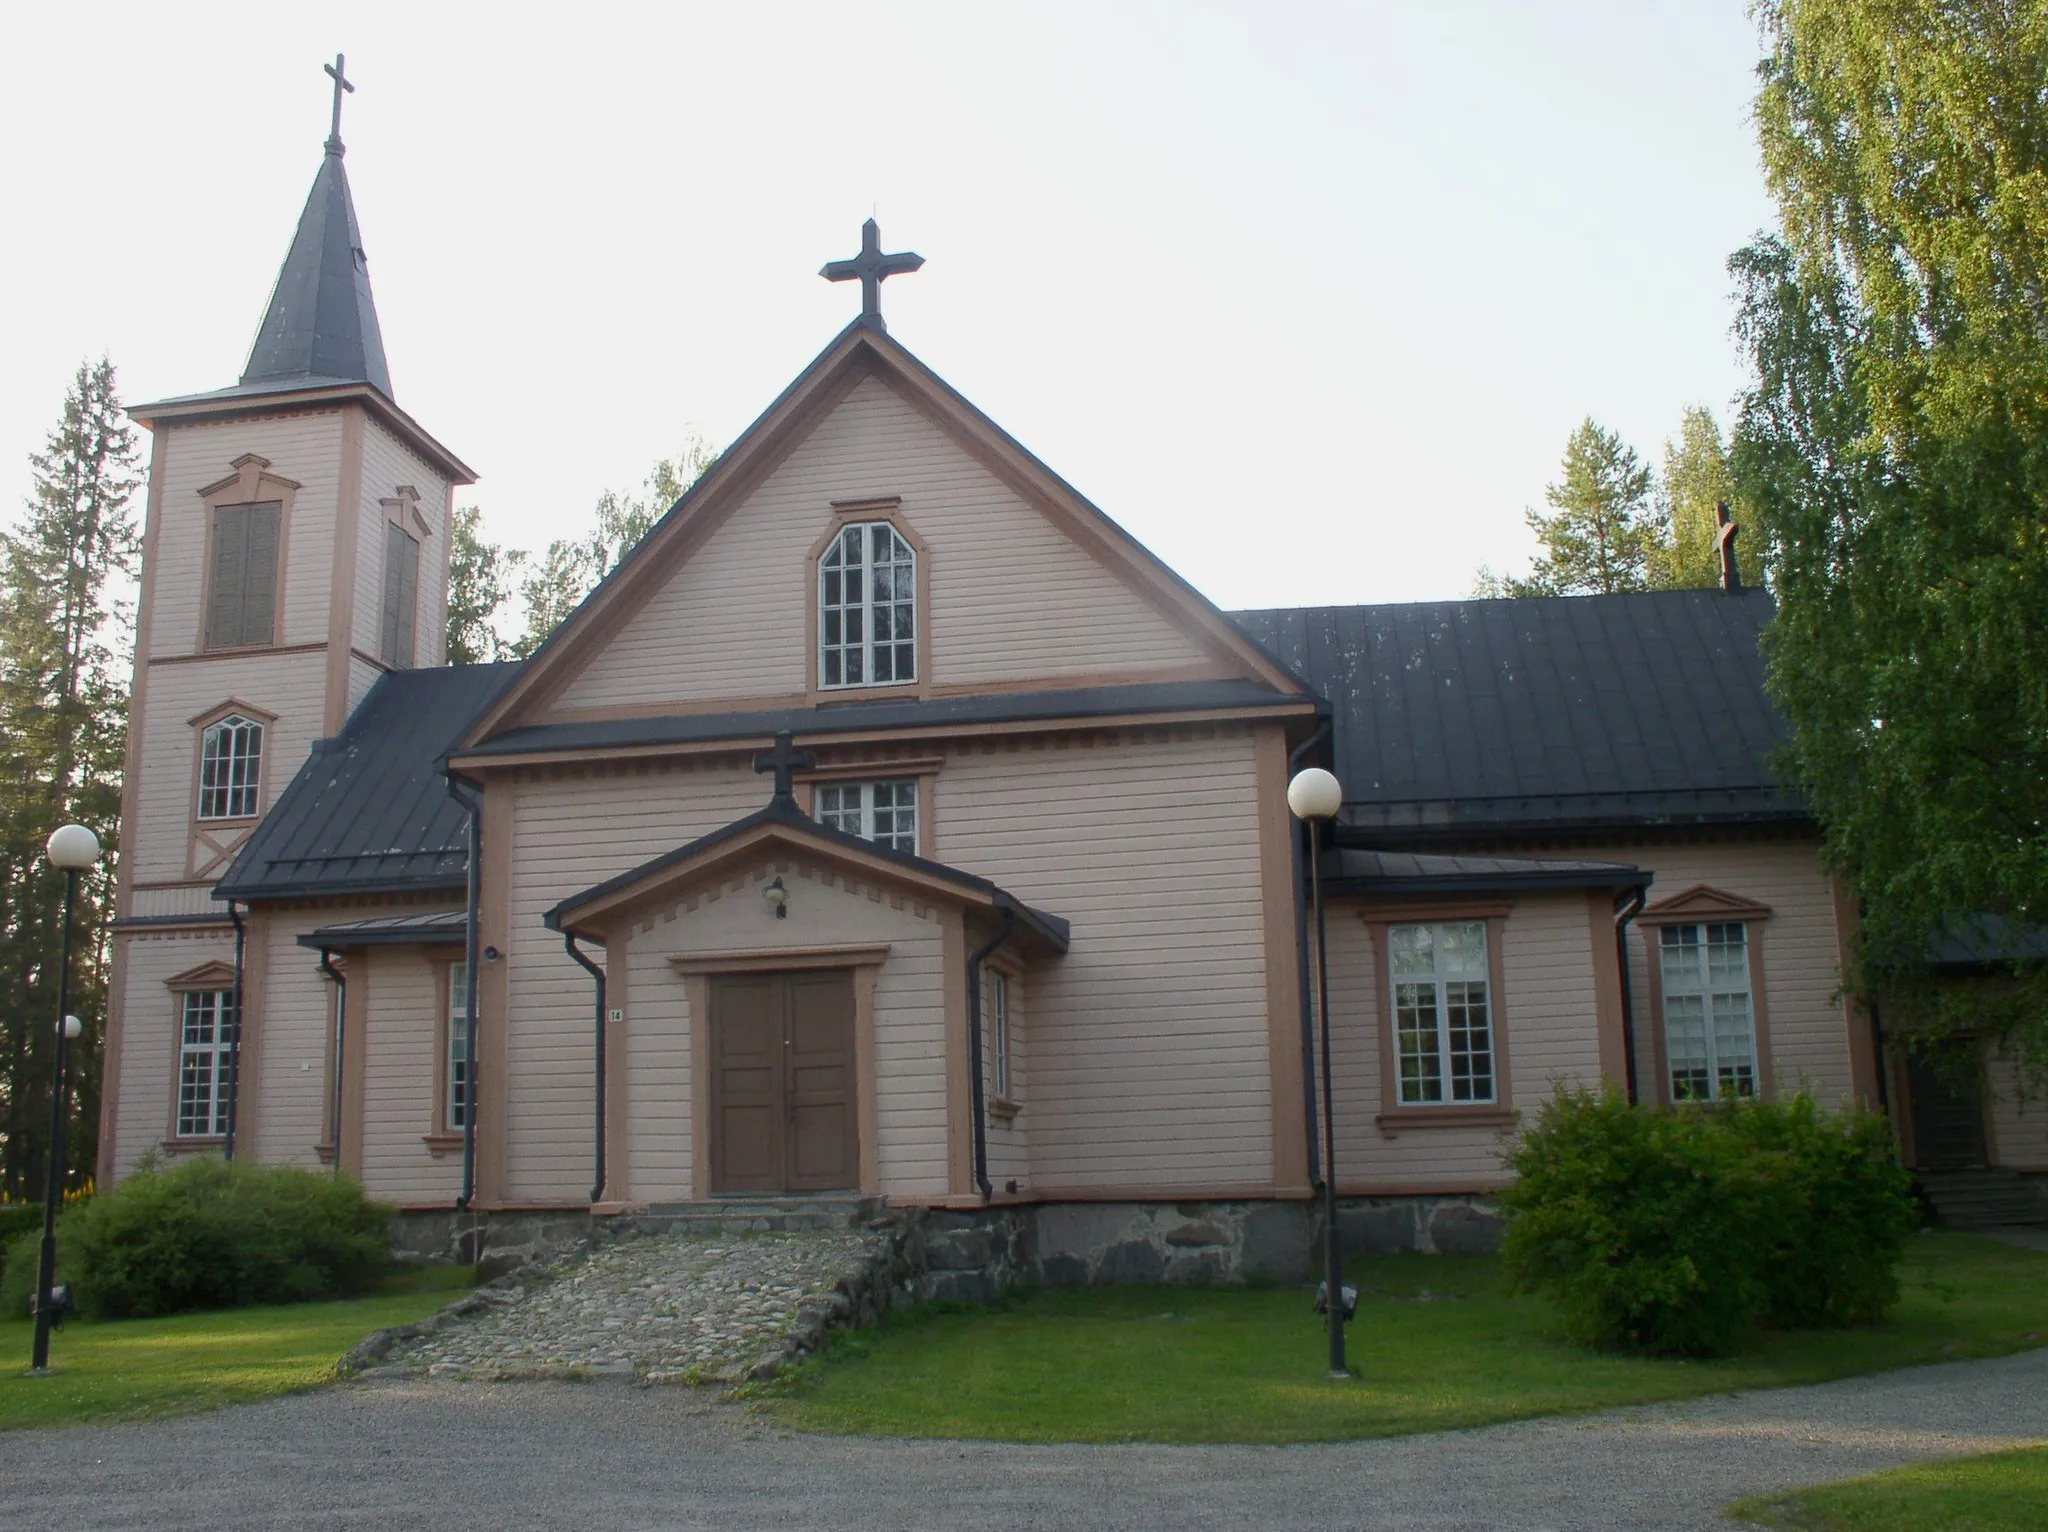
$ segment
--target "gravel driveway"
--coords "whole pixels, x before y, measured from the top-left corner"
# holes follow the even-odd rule
[[[1828,1384],[1428,1436],[1314,1447],[1034,1447],[801,1436],[779,1432],[696,1391],[613,1382],[515,1384],[363,1383],[165,1423],[0,1435],[0,1528],[423,1528],[704,1529],[915,1528],[1131,1528],[1724,1529],[1717,1507],[1738,1496],[2048,1436],[2048,1348],[2003,1359],[1914,1369]]]

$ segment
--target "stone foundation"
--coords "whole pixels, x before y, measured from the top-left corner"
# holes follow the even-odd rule
[[[448,1210],[401,1210],[392,1221],[392,1247],[395,1257],[434,1264],[474,1264],[485,1281],[577,1245],[602,1239],[616,1219],[575,1209],[560,1210],[471,1212]]]

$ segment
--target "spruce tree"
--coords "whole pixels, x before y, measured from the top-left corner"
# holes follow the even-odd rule
[[[1570,435],[1561,464],[1561,478],[1545,492],[1553,514],[1528,511],[1525,517],[1544,547],[1528,576],[1499,576],[1482,569],[1475,593],[1483,597],[1517,597],[1615,593],[1649,588],[1652,556],[1666,541],[1652,498],[1652,471],[1621,438],[1588,418]]]
[[[79,1184],[93,1176],[109,954],[107,926],[113,900],[133,620],[129,593],[140,555],[131,502],[138,483],[136,434],[123,415],[110,361],[81,364],[44,450],[31,456],[33,491],[17,528],[0,535],[0,1196],[39,1195],[46,1165],[48,1104],[53,1072],[63,877],[44,860],[43,843],[57,825],[74,820],[95,830],[109,854],[81,877],[74,932],[71,1008],[86,1026],[74,1049],[71,1181]]]

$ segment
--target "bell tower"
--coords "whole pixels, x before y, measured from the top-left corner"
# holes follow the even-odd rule
[[[320,737],[332,735],[384,670],[443,664],[452,493],[475,475],[396,403],[339,136],[342,97],[355,88],[334,60],[331,132],[239,382],[133,408],[152,438],[127,748],[100,1161],[102,1178],[128,1166],[149,1144],[178,1137],[154,1084],[131,1100],[119,1081],[123,1048],[158,1047],[176,1056],[177,975],[233,960],[232,918],[210,891]]]

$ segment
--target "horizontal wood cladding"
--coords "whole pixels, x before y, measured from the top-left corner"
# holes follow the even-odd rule
[[[264,1162],[319,1166],[318,1146],[327,1138],[328,1097],[333,1083],[327,1069],[332,1018],[329,983],[317,968],[319,953],[297,945],[297,935],[334,917],[323,912],[259,912],[250,920],[250,946],[263,945],[261,991],[246,994],[245,1047],[252,1031],[261,1033],[255,1065],[259,1078],[257,1121],[243,1120],[240,1131],[251,1131],[257,1154]]]
[[[1382,1052],[1391,1047],[1388,988],[1376,969],[1372,943],[1358,904],[1337,901],[1327,911],[1337,1167],[1341,1184],[1395,1183],[1453,1191],[1506,1184],[1500,1158],[1515,1138],[1513,1128],[1477,1122],[1448,1126],[1395,1123],[1387,1135],[1376,1119],[1397,1104],[1381,1100]],[[1533,1115],[1558,1082],[1596,1087],[1601,1079],[1595,958],[1584,896],[1573,891],[1514,900],[1501,924],[1501,991],[1493,997],[1494,1045],[1506,1059],[1513,1097],[1497,1105]]]
[[[211,931],[142,931],[116,938],[114,983],[120,987],[121,1049],[116,1095],[103,1103],[102,1111],[117,1114],[116,1164],[100,1167],[103,1186],[128,1173],[144,1153],[159,1146],[172,1130],[181,1022],[180,1000],[166,986],[166,980],[209,962],[233,963],[233,934]]]
[[[804,553],[834,521],[833,500],[900,495],[900,514],[928,547],[930,653],[919,657],[920,681],[943,687],[1208,667],[1217,675],[1235,672],[1016,495],[899,394],[875,377],[863,380],[681,566],[665,588],[629,619],[555,701],[561,710],[638,707],[805,692],[808,685],[807,608],[814,601],[816,576]]]
[[[143,884],[183,881],[190,875],[189,848],[197,801],[195,730],[189,720],[233,699],[276,717],[265,732],[262,809],[267,810],[299,768],[321,730],[326,657],[318,649],[289,654],[223,656],[188,665],[158,666],[149,678],[140,717],[131,721],[140,733],[128,842],[133,880]]]
[[[341,464],[342,418],[339,410],[226,422],[161,425],[156,450],[163,459],[163,489],[156,532],[149,633],[143,636],[151,656],[189,654],[198,650],[208,542],[205,507],[199,493],[230,473],[233,459],[250,452],[269,460],[269,472],[297,482],[289,526],[284,529],[279,554],[285,565],[277,643],[317,643],[327,638],[328,592]]]
[[[447,534],[447,482],[373,417],[365,424],[352,627],[353,646],[371,655],[379,652],[387,518],[382,502],[394,497],[399,486],[411,485],[419,492],[418,513],[431,531],[422,537],[416,524],[406,528],[420,543],[420,568],[416,588],[415,635],[417,668],[441,664],[445,658],[445,597],[450,540]]]
[[[1017,1123],[1027,1124],[1030,1183],[1082,1187],[1268,1184],[1272,1178],[1263,918],[1252,732],[1244,727],[1008,742],[953,752],[936,780],[936,854],[1073,923],[1071,951],[1026,976],[1029,1102]]]
[[[405,1204],[453,1202],[461,1190],[460,1152],[435,1154],[424,1135],[442,1127],[439,1094],[444,1077],[437,1051],[441,1045],[441,985],[450,969],[429,956],[448,949],[394,947],[363,951],[352,959],[347,1047],[362,1049],[363,1097],[360,1154],[363,1184],[370,1196]],[[368,1006],[357,1006],[356,973],[367,972]]]
[[[1780,1092],[1807,1086],[1824,1105],[1839,1105],[1852,1092],[1847,1016],[1840,995],[1840,950],[1830,883],[1820,864],[1817,840],[1728,838],[1708,841],[1601,843],[1565,855],[1629,862],[1656,873],[1649,895],[1653,902],[1701,884],[1769,908],[1770,915],[1759,923],[1773,1083]],[[1629,935],[1632,996],[1638,1036],[1639,1084],[1650,1099],[1655,1060],[1661,1057],[1661,1003],[1650,991],[1646,943],[1658,939],[1652,929],[1632,928]]]
[[[2048,1101],[2035,1094],[2030,1098],[2022,1087],[2015,1060],[1993,1046],[1986,1059],[1986,1080],[1990,1097],[1988,1106],[1992,1163],[2031,1172],[2048,1172]]]

